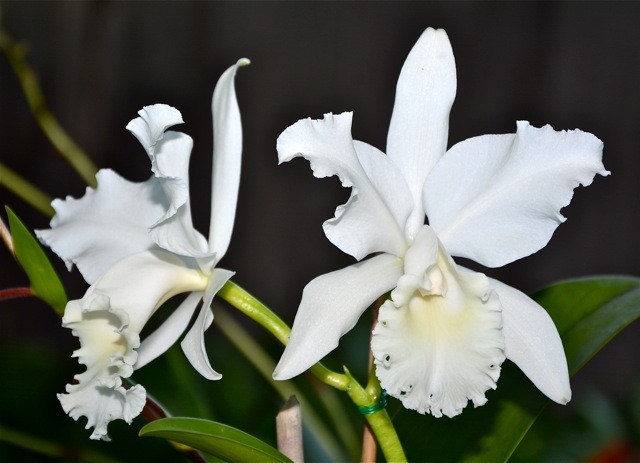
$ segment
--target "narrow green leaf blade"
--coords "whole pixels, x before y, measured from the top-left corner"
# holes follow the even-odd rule
[[[28,276],[33,294],[51,306],[57,314],[62,315],[68,299],[62,283],[36,238],[9,207],[6,207],[15,253],[18,260]]]
[[[451,419],[438,419],[428,416],[422,417],[410,411],[400,410],[397,422],[402,440],[407,443],[409,460],[426,460],[440,462],[463,462],[467,463],[496,462],[506,462],[529,429],[549,401],[512,362],[505,362],[497,390],[487,392],[488,404],[475,409],[466,409],[461,415]],[[591,277],[558,283],[535,293],[532,297],[547,310],[557,326],[563,341],[571,375],[575,374],[581,367],[621,330],[640,316],[640,279],[631,277]]]
[[[290,463],[291,460],[266,443],[240,430],[220,423],[194,418],[166,418],[151,422],[141,429],[139,435],[146,436],[160,437],[187,445],[232,463],[237,462],[258,461],[268,463]]]

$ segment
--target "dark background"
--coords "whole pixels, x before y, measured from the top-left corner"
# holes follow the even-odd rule
[[[527,292],[558,280],[590,274],[640,274],[639,214],[640,180],[640,3],[590,2],[527,3],[315,2],[38,3],[1,2],[2,22],[13,38],[29,43],[28,59],[38,73],[48,104],[66,129],[100,167],[110,167],[131,180],[145,180],[149,174],[148,157],[125,126],[145,104],[166,103],[180,109],[186,122],[180,129],[195,138],[191,169],[192,200],[196,227],[207,234],[212,141],[210,99],[217,77],[241,56],[251,58],[252,65],[239,71],[236,82],[244,129],[243,169],[235,232],[222,266],[237,271],[235,279],[291,323],[304,285],[315,276],[353,263],[324,237],[321,225],[349,195],[336,179],[315,180],[306,161],[298,160],[277,168],[275,139],[287,127],[302,117],[321,117],[324,112],[354,111],[353,136],[384,150],[398,73],[407,54],[426,26],[446,28],[456,57],[459,92],[451,114],[449,145],[476,135],[513,132],[518,118],[539,126],[549,123],[557,130],[579,128],[604,140],[604,163],[613,175],[596,178],[592,187],[577,189],[572,204],[562,211],[567,218],[546,248],[529,258],[486,273]],[[54,197],[83,195],[85,185],[45,139],[34,120],[5,57],[0,57],[0,160]],[[625,394],[640,378],[637,356],[640,346],[637,323],[627,329],[572,381],[575,392],[595,386],[613,394]],[[57,351],[72,351],[76,342],[42,303],[19,300],[0,303],[0,347],[26,337]],[[1,187],[0,201],[11,206],[33,228],[46,228],[48,220]],[[0,251],[0,288],[26,284],[4,247]],[[80,297],[86,288],[79,277],[63,274],[71,297]]]

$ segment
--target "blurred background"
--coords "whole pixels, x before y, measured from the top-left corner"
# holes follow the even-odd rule
[[[28,44],[28,62],[35,68],[49,106],[72,137],[100,167],[109,167],[131,180],[144,181],[150,174],[147,156],[125,126],[145,104],[166,103],[181,110],[185,123],[180,129],[193,137],[195,145],[191,160],[191,192],[196,228],[207,233],[212,142],[210,99],[217,77],[241,56],[251,58],[252,65],[239,71],[236,86],[244,127],[243,169],[235,232],[222,266],[237,271],[235,280],[291,323],[304,285],[314,277],[354,262],[325,239],[321,225],[350,194],[336,179],[314,179],[307,161],[297,160],[278,167],[274,143],[281,132],[299,119],[353,110],[353,136],[384,150],[398,74],[409,51],[426,26],[444,28],[450,37],[457,63],[458,89],[450,120],[449,146],[475,135],[515,132],[515,120],[524,119],[536,126],[551,124],[556,130],[579,128],[604,140],[604,163],[613,175],[596,179],[590,188],[577,188],[571,205],[562,211],[569,220],[559,227],[549,245],[538,253],[501,269],[486,269],[486,273],[528,293],[561,279],[596,274],[640,274],[639,213],[640,179],[640,3],[317,2],[1,2],[2,25],[14,39]],[[38,301],[16,300],[0,303],[0,358],[24,355],[42,370],[51,394],[34,399],[19,372],[3,371],[3,381],[23,400],[29,400],[83,437],[87,432],[64,416],[54,396],[80,367],[68,357],[77,342],[48,308]],[[0,56],[0,161],[39,186],[52,197],[82,196],[86,185],[58,154],[38,127],[5,56]],[[573,379],[574,401],[558,413],[569,414],[582,403],[594,403],[593,393],[616,403],[637,391],[640,378],[640,328],[637,323],[626,329]],[[46,228],[49,220],[1,187],[0,202],[13,208],[30,228]],[[218,335],[211,329],[206,340],[215,369],[233,377],[243,362],[237,355],[217,352]],[[26,280],[5,248],[0,248],[0,288],[26,285]],[[366,364],[366,352],[354,353],[347,343],[366,340],[368,318],[342,348],[343,355]],[[71,298],[81,297],[86,287],[77,273],[67,274],[56,260]],[[14,457],[13,450],[0,446],[0,456]],[[272,342],[248,322],[247,327],[268,343]],[[270,348],[276,359],[282,350],[274,343]],[[43,351],[52,361],[42,364]]]

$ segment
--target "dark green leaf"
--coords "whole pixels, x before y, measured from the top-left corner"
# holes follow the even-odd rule
[[[517,367],[510,362],[505,362],[497,390],[487,392],[488,403],[476,409],[467,409],[459,416],[452,419],[421,416],[406,410],[400,410],[396,422],[400,437],[406,444],[409,461],[427,460],[437,462],[506,462],[549,400],[539,391]],[[574,374],[618,332],[640,316],[640,279],[629,277],[593,277],[559,283],[537,292],[532,297],[546,309],[558,327],[566,352],[570,373]]]
[[[288,458],[266,443],[252,436],[237,429],[215,422],[193,418],[168,418],[150,422],[140,430],[140,436],[148,436],[159,437],[178,442],[197,449],[229,462],[247,462],[251,461],[270,462],[291,462]]]
[[[11,209],[6,207],[14,246],[14,251],[18,260],[29,278],[33,294],[51,306],[59,315],[63,314],[67,301],[67,295],[59,278],[36,238],[20,220]]]

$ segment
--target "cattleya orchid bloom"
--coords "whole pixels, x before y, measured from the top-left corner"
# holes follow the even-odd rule
[[[301,156],[309,160],[315,177],[339,176],[343,186],[353,188],[348,202],[336,209],[335,217],[323,223],[325,234],[334,245],[361,262],[316,278],[305,287],[288,344],[273,376],[285,380],[303,372],[336,347],[340,337],[351,329],[365,309],[381,295],[391,291],[391,297],[380,309],[371,344],[377,376],[386,392],[402,401],[404,406],[424,414],[456,416],[471,400],[476,407],[486,402],[485,391],[495,388],[505,356],[515,363],[545,395],[562,405],[571,399],[567,364],[559,334],[547,312],[519,290],[455,264],[450,255],[468,258],[488,267],[499,267],[536,252],[546,245],[557,226],[566,219],[558,211],[570,202],[575,186],[591,184],[595,174],[608,175],[601,162],[603,143],[593,135],[577,130],[556,132],[549,126],[534,129],[528,122],[518,121],[516,134],[478,136],[456,144],[447,151],[448,117],[456,92],[456,69],[450,42],[444,30],[427,29],[411,51],[401,71],[387,141],[387,155],[369,145],[351,138],[352,113],[326,114],[322,120],[302,119],[284,131],[276,142],[280,163]]]
[[[143,183],[129,182],[108,168],[97,172],[98,188],[89,188],[82,199],[53,200],[56,214],[51,222],[51,229],[37,231],[39,238],[65,260],[70,270],[74,263],[90,286],[82,299],[69,301],[61,322],[79,338],[81,347],[72,355],[88,368],[76,377],[77,384],[67,384],[66,393],[57,395],[63,408],[74,419],[84,416],[88,418],[87,428],[94,427],[90,438],[108,440],[107,424],[120,418],[129,423],[141,412],[146,400],[146,391],[140,384],[126,389],[121,381],[167,350],[185,331],[200,301],[202,306],[196,320],[181,343],[184,353],[196,370],[209,379],[218,379],[222,376],[211,368],[204,346],[204,332],[214,320],[210,305],[215,294],[234,273],[216,266],[227,250],[233,226],[238,193],[242,145],[242,129],[234,85],[236,69],[250,62],[242,58],[221,76],[214,91],[212,103],[214,137],[211,219],[208,240],[193,228],[190,205],[188,167],[193,141],[188,135],[166,129],[183,122],[180,111],[163,104],[144,107],[127,126],[145,148],[150,159],[153,175]],[[188,296],[157,330],[140,343],[140,334],[148,320],[163,303],[173,296],[190,291]]]

